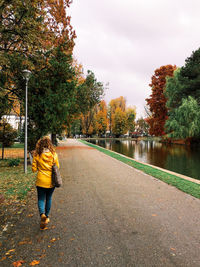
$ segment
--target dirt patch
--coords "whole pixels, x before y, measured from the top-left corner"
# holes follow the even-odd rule
[[[4,151],[4,158],[23,158],[24,156],[24,149],[22,148],[5,148]],[[2,155],[2,149],[0,149],[0,155]]]

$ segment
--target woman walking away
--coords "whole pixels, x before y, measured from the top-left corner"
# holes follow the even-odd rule
[[[41,229],[44,229],[49,222],[49,214],[51,206],[52,200],[52,195],[54,191],[55,187],[52,184],[52,166],[54,162],[59,168],[59,166],[58,157],[56,153],[52,143],[49,137],[43,137],[37,142],[35,151],[32,164],[32,171],[34,172],[38,172],[37,175],[36,185],[37,189],[38,201],[38,207],[41,219],[40,226]]]

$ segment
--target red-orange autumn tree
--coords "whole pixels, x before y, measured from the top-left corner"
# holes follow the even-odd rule
[[[175,69],[176,69],[176,66],[169,65],[165,65],[155,70],[155,72],[151,79],[151,83],[149,86],[151,87],[152,93],[149,98],[146,99],[147,103],[148,106],[151,113],[151,117],[147,119],[147,123],[148,123],[150,127],[149,131],[150,135],[161,136],[165,134],[164,127],[167,118],[167,114],[168,110],[166,106],[166,102],[167,100],[164,94],[165,87],[166,81],[166,77],[168,76],[172,77]]]

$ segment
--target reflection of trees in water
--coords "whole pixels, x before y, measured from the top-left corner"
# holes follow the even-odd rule
[[[117,140],[112,140],[111,143],[111,148],[112,146],[111,150],[112,150],[125,155],[130,157],[134,157],[135,145],[135,141],[127,140],[121,140],[123,141]]]
[[[184,175],[192,177],[198,179],[200,179],[200,158],[199,156],[200,152],[199,148],[190,147],[185,146],[181,146],[179,150],[178,146],[171,150],[172,153],[169,153],[166,160],[165,164],[165,168]]]
[[[200,147],[193,147],[181,145],[171,144],[165,144],[154,141],[144,141],[122,140],[97,140],[92,142],[95,143],[110,150],[120,153],[133,158],[137,160],[157,166],[163,168],[195,178],[200,179]]]

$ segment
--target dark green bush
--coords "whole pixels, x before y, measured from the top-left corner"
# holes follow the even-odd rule
[[[0,142],[3,143],[4,147],[11,147],[14,143],[14,141],[17,136],[17,130],[13,129],[13,128],[9,123],[5,123],[0,125]]]
[[[20,162],[20,159],[10,159],[8,165],[10,166],[8,167],[19,166]]]

